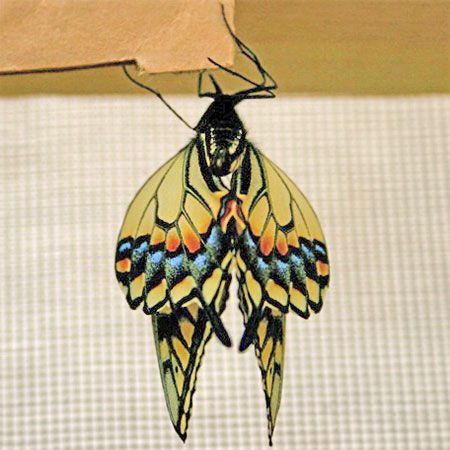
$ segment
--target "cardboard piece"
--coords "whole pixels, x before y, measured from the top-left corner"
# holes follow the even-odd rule
[[[377,95],[401,95],[431,93],[450,93],[450,34],[449,30],[450,4],[449,0],[370,0],[237,0],[235,10],[235,25],[238,36],[255,51],[265,67],[278,80],[278,93]],[[42,73],[24,76],[0,76],[0,96],[34,95],[38,94],[89,95],[129,94],[146,95],[145,91],[138,89],[126,79],[119,67],[108,67],[99,69],[55,73]],[[167,73],[144,78],[146,82],[165,94],[196,94],[197,75],[186,72],[179,74]],[[259,80],[255,68],[236,52],[234,69],[253,79]],[[246,86],[243,81],[231,76],[220,74],[219,79],[227,93]],[[5,5],[13,2],[22,5],[28,0],[2,0],[0,11],[0,37],[4,29]],[[105,2],[98,0],[71,0],[84,8],[86,3]],[[122,1],[127,7],[127,13],[134,8],[128,7],[143,0]],[[207,9],[199,5],[196,14],[205,14]],[[0,61],[5,52],[3,43],[0,39]],[[217,18],[215,32],[224,24]],[[164,4],[177,4],[175,0],[165,0]],[[110,0],[107,4],[117,4],[117,0]],[[152,0],[147,0],[145,5],[152,4]],[[206,43],[208,50],[214,46]],[[32,0],[36,4],[44,1]],[[196,5],[205,3],[197,0]],[[230,1],[227,6],[234,8]],[[187,0],[182,4],[192,3]]]
[[[210,57],[229,67],[233,60],[233,42],[224,24],[220,4],[224,3],[227,19],[233,24],[234,0],[134,0],[125,2],[121,0],[48,0],[43,1],[29,0],[2,0],[0,11],[0,73],[25,73],[52,70],[64,70],[111,65],[135,61],[142,70],[152,73],[190,71],[213,67],[206,57]]]

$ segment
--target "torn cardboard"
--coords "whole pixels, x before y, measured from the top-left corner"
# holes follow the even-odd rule
[[[0,11],[0,73],[22,73],[52,70],[67,70],[135,62],[145,72],[151,73],[193,71],[213,67],[207,58],[211,57],[227,67],[233,63],[233,42],[222,17],[221,4],[224,3],[227,20],[232,24],[234,15],[234,0],[135,0],[125,2],[121,0],[20,0],[2,0]]]

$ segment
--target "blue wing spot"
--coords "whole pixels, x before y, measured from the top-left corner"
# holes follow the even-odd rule
[[[172,268],[177,268],[181,267],[183,260],[183,256],[182,254],[175,257],[169,259],[168,261]]]
[[[121,244],[118,250],[120,252],[124,252],[124,251],[129,249],[131,248],[131,244],[130,242],[126,242],[122,244]]]
[[[292,254],[290,258],[293,265],[299,266],[303,264],[302,258],[301,258],[294,254]]]
[[[276,261],[277,268],[278,272],[282,275],[286,273],[289,267],[290,266],[286,263],[281,261]]]
[[[155,264],[156,264],[160,263],[163,257],[163,253],[162,251],[158,251],[156,252],[150,256],[151,262]]]
[[[256,244],[253,240],[247,230],[245,237],[245,242],[251,250],[256,249]]]
[[[269,267],[267,263],[262,260],[264,259],[261,258],[257,258],[257,262],[258,270],[262,273],[267,273],[268,267]]]
[[[316,243],[315,245],[315,249],[321,254],[324,256],[326,256],[326,251],[324,247],[320,244]]]
[[[301,244],[301,248],[304,253],[305,253],[308,258],[312,258],[313,256],[313,254],[310,248],[308,248],[305,244]]]
[[[149,245],[148,244],[147,242],[142,242],[140,246],[134,250],[136,253],[141,254],[147,250]]]
[[[211,231],[211,233],[207,240],[207,245],[213,246],[217,246],[219,243],[219,230],[217,227],[213,227]]]
[[[197,255],[194,261],[193,261],[196,266],[201,267],[205,265],[208,261],[208,257],[207,253],[202,253],[198,255]]]

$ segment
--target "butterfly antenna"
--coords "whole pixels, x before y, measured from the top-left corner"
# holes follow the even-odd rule
[[[228,30],[240,52],[254,64],[260,74],[262,79],[260,83],[253,81],[241,74],[218,63],[210,58],[208,58],[210,62],[220,69],[247,82],[253,86],[252,88],[238,92],[234,96],[242,98],[268,98],[275,97],[273,90],[277,89],[277,84],[273,77],[265,70],[256,54],[245,44],[237,36],[232,29],[230,24],[226,18],[224,4],[221,5],[223,19]],[[256,94],[262,92],[265,94]]]
[[[265,84],[268,77],[274,86],[274,90],[277,86],[275,81],[272,77],[263,67],[259,59],[255,53],[236,35],[232,29],[230,24],[226,18],[224,6],[222,4],[222,16],[228,31],[242,54],[252,61],[256,66],[262,77],[262,83],[260,84]]]
[[[122,68],[126,76],[131,82],[139,87],[144,89],[150,92],[160,99],[165,106],[180,120],[189,128],[194,131],[194,129],[175,109],[166,101],[160,92],[138,81],[130,75],[125,65],[123,65]]]

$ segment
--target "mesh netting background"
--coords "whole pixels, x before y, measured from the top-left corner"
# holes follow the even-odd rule
[[[252,140],[296,181],[313,205],[325,230],[332,268],[331,287],[322,312],[306,321],[291,314],[288,319],[283,400],[274,437],[275,449],[402,449],[433,450],[450,448],[449,211],[450,95],[402,98],[283,98],[245,103],[238,107]],[[183,447],[170,422],[160,382],[149,316],[130,310],[116,284],[113,268],[116,239],[128,202],[150,174],[189,140],[192,134],[153,97],[118,98],[39,97],[0,100],[0,449],[27,449],[178,449]],[[226,349],[213,338],[207,348],[197,384],[186,449],[259,449],[267,446],[265,409],[259,370],[252,350],[240,355],[235,347],[243,330],[234,284],[223,321],[234,339],[234,349]],[[208,104],[196,98],[172,98],[177,109],[194,124]]]

